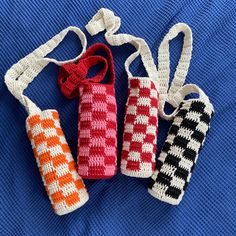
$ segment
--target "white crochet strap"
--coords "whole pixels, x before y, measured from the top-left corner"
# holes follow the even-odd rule
[[[155,83],[157,86],[157,70],[154,63],[151,52],[146,42],[142,39],[129,34],[118,34],[114,35],[120,27],[121,21],[119,17],[115,16],[113,12],[107,9],[103,8],[96,13],[86,26],[87,31],[92,35],[95,35],[104,30],[106,30],[105,37],[108,43],[113,46],[118,46],[122,45],[126,43],[131,43],[137,50],[136,52],[130,55],[127,59],[125,63],[125,67],[128,77],[134,77],[129,70],[130,65],[140,54],[144,66],[146,70],[148,75]]]
[[[198,93],[201,99],[209,100],[201,89],[197,86],[193,84],[190,84],[183,86],[185,82],[189,67],[192,54],[192,33],[191,28],[187,25],[183,23],[178,23],[171,28],[164,38],[158,50],[158,76],[160,96],[159,104],[160,116],[168,120],[173,118],[178,110],[178,107],[187,95],[191,93]],[[183,46],[181,54],[174,76],[172,83],[169,88],[170,66],[170,58],[169,45],[170,41],[176,37],[180,32],[184,33],[184,37]],[[167,115],[164,110],[165,102],[169,103],[176,108],[173,113]]]
[[[167,92],[171,94],[175,93],[179,88],[181,88],[185,81],[188,70],[190,63],[192,52],[192,32],[189,26],[183,23],[178,23],[171,28],[162,41],[158,50],[158,77],[160,85],[160,94],[167,94]],[[176,69],[172,83],[168,91],[169,84],[170,68],[170,58],[169,45],[170,41],[176,37],[181,32],[185,33],[182,51],[177,68]]]
[[[33,80],[43,69],[50,61],[58,65],[61,65],[65,63],[73,62],[79,59],[85,51],[87,46],[87,42],[86,37],[82,31],[79,28],[70,26],[62,31],[56,35],[51,39],[20,60],[10,68],[7,72],[5,76],[5,82],[9,90],[22,104],[26,109],[29,114],[34,113],[40,111],[40,110],[28,97],[23,94],[24,91]],[[70,30],[77,34],[80,39],[82,46],[82,52],[76,57],[72,59],[64,61],[59,61],[55,59],[51,58],[46,58],[45,56],[54,50],[63,40]]]

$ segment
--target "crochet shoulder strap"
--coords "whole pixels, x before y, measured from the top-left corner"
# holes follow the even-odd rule
[[[182,86],[185,82],[189,67],[192,54],[192,32],[190,27],[186,24],[182,23],[178,23],[171,28],[164,38],[158,50],[158,73],[159,89],[160,95],[159,106],[160,116],[168,120],[173,119],[177,111],[180,104],[188,94],[193,93],[198,93],[200,98],[209,101],[207,96],[205,94],[199,87],[194,84],[189,84]],[[170,63],[170,58],[169,45],[170,41],[176,37],[180,32],[184,33],[184,40],[181,54],[174,76],[172,83],[169,88]],[[176,108],[170,115],[166,114],[164,110],[165,102],[169,103]]]
[[[28,97],[23,94],[24,91],[33,80],[43,69],[50,61],[58,65],[61,65],[65,63],[73,62],[80,58],[86,49],[87,43],[86,37],[82,31],[79,28],[70,26],[62,31],[56,35],[51,39],[20,60],[9,69],[6,73],[5,78],[5,82],[9,90],[22,104],[25,108],[29,114],[36,113],[40,110],[33,101],[31,101]],[[63,40],[70,30],[77,34],[80,39],[82,46],[82,52],[76,57],[72,59],[65,61],[59,61],[52,58],[46,58],[45,56],[54,50]]]
[[[100,52],[106,53],[104,57],[106,58],[108,65],[109,79],[110,77],[109,84],[114,84],[115,82],[115,73],[113,57],[112,53],[109,47],[102,43],[96,43],[94,44],[88,48],[81,58],[82,59],[95,55],[96,55]]]
[[[92,82],[93,83],[98,83],[102,81],[108,72],[109,74],[109,80],[108,85],[114,85],[115,81],[115,74],[113,57],[111,51],[105,44],[101,43],[95,43],[87,49],[80,59],[77,64],[73,63],[66,64],[61,67],[59,72],[58,81],[59,86],[63,94],[68,98],[73,98],[78,96],[79,92],[79,85]],[[102,69],[92,78],[87,78],[88,70],[95,65],[102,63],[103,65]],[[102,52],[105,56],[98,55]]]
[[[140,55],[144,66],[146,70],[149,77],[153,80],[157,87],[158,82],[157,79],[157,72],[152,56],[151,52],[148,46],[145,41],[141,38],[139,38],[129,34],[118,34],[114,35],[120,27],[121,21],[119,17],[114,15],[114,13],[108,9],[102,8],[96,13],[86,26],[87,31],[92,35],[95,35],[102,31],[106,30],[105,37],[108,43],[113,46],[119,46],[127,43],[131,43],[135,47],[137,51],[128,57],[125,63],[125,68],[129,78],[133,76],[129,69],[130,64]]]
[[[107,60],[103,57],[101,56],[93,55],[85,57],[83,55],[77,64],[71,63],[66,64],[61,66],[58,77],[58,84],[64,96],[71,99],[72,98],[77,97],[79,94],[79,86],[82,84],[94,83],[98,83],[102,81],[104,78],[107,72],[108,68],[108,64]],[[103,66],[100,70],[95,76],[87,78],[88,73],[90,68],[102,62]]]

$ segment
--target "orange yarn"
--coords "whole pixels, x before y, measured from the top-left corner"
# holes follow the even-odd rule
[[[43,181],[55,212],[60,215],[67,213],[80,206],[83,205],[88,198],[86,189],[82,180],[76,172],[76,165],[71,155],[69,146],[66,142],[63,132],[60,126],[58,111],[52,110],[46,110],[39,114],[29,116],[26,122],[28,136],[31,141],[33,149],[40,171]],[[81,200],[81,194],[82,198],[86,198]]]

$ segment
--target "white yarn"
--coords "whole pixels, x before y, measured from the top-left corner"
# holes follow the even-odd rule
[[[43,69],[48,63],[52,62],[58,65],[61,65],[67,63],[73,62],[79,59],[85,51],[87,46],[87,42],[86,37],[80,29],[76,27],[71,26],[61,31],[51,39],[20,60],[9,69],[6,73],[5,78],[5,82],[9,90],[22,104],[25,108],[29,114],[36,113],[40,111],[36,104],[23,94],[24,91],[33,80]],[[54,50],[62,41],[70,30],[77,34],[81,41],[82,47],[82,52],[75,58],[64,61],[59,61],[55,59],[44,57],[48,54]]]
[[[206,102],[210,102],[208,98],[202,90],[197,85],[193,84],[184,85],[188,71],[192,54],[192,32],[190,27],[184,23],[178,23],[172,27],[164,38],[158,50],[158,72],[155,66],[150,50],[146,42],[142,39],[129,34],[118,34],[114,35],[120,27],[121,21],[119,17],[115,16],[113,12],[102,7],[93,17],[86,26],[87,31],[92,35],[95,35],[104,30],[106,30],[105,37],[109,44],[115,46],[119,46],[127,43],[131,43],[138,50],[128,57],[125,63],[125,67],[128,77],[133,77],[132,73],[129,71],[129,67],[136,57],[140,55],[144,66],[151,80],[155,83],[156,87],[160,93],[159,102],[159,113],[161,117],[167,120],[172,120],[177,112],[178,107],[185,97],[191,93],[198,93],[200,98]],[[170,87],[169,86],[170,63],[169,52],[169,42],[177,36],[181,32],[185,33],[184,42],[180,59],[174,75],[174,78]],[[176,109],[169,115],[165,113],[164,108],[166,102],[170,103]]]
[[[161,117],[167,120],[172,120],[178,111],[178,107],[185,97],[186,96],[192,93],[198,93],[200,98],[206,102],[210,102],[208,98],[205,94],[197,85],[193,84],[188,84],[183,86],[184,82],[185,82],[189,67],[192,54],[192,33],[191,29],[187,24],[183,23],[177,23],[171,28],[162,41],[158,50],[158,78],[160,95],[159,100],[159,113]],[[169,42],[176,37],[181,32],[185,34],[184,39],[183,46],[180,58],[175,72],[173,80],[169,88],[170,63]],[[176,109],[169,115],[165,113],[164,108],[166,102],[172,105]],[[190,100],[194,100],[196,99],[188,99]]]
[[[120,28],[121,22],[120,18],[117,16],[115,16],[113,12],[105,8],[101,8],[93,17],[88,23],[85,27],[90,34],[91,35],[95,35],[104,30],[106,30],[105,37],[108,43],[113,46],[119,46],[127,43],[131,43],[137,50],[137,51],[130,55],[127,59],[125,63],[125,68],[129,78],[134,77],[129,70],[130,64],[140,55],[144,66],[147,72],[148,76],[155,84],[158,90],[157,71],[156,66],[155,66],[151,52],[147,44],[144,39],[128,34],[118,34],[114,35],[118,30]]]

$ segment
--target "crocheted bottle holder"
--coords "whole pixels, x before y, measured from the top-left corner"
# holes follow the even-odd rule
[[[148,190],[151,195],[160,200],[174,205],[178,205],[182,199],[191,176],[198,157],[199,152],[203,144],[210,125],[210,121],[213,114],[213,107],[208,98],[200,88],[193,84],[188,84],[183,86],[188,70],[190,62],[192,50],[192,33],[190,28],[186,24],[180,23],[173,26],[163,40],[160,46],[158,54],[158,72],[160,84],[160,94],[159,113],[164,119],[169,120],[174,119],[163,147],[157,163],[156,169],[154,173]],[[169,41],[176,37],[180,31],[185,34],[182,52],[172,83],[168,91],[169,73]],[[165,113],[164,108],[166,102],[170,103],[175,108],[174,112],[168,115]],[[198,93],[200,98],[184,100],[185,96],[191,93]]]
[[[92,35],[95,35],[101,31],[106,30],[105,37],[108,43],[114,46],[119,46],[126,43],[130,43],[136,47],[137,51],[128,57],[125,63],[125,67],[128,75],[128,97],[126,105],[124,128],[123,146],[122,150],[121,165],[121,172],[126,175],[136,177],[146,178],[151,176],[155,167],[156,145],[157,137],[158,115],[158,97],[157,74],[157,70],[155,66],[148,46],[144,40],[128,34],[113,34],[120,28],[120,18],[114,15],[112,11],[103,8],[98,11],[92,19],[86,26],[87,31]],[[149,77],[134,77],[129,70],[129,67],[135,58],[140,55],[144,66]]]
[[[55,110],[49,109],[41,111],[28,97],[26,97],[23,93],[27,87],[40,72],[49,62],[53,62],[59,65],[77,60],[85,50],[86,46],[86,40],[85,36],[79,28],[73,27],[68,27],[43,45],[42,45],[10,68],[5,75],[5,82],[9,90],[22,104],[26,109],[29,115],[26,120],[26,127],[27,131],[43,182],[55,213],[61,215],[71,212],[83,205],[88,199],[88,194],[81,177],[77,174],[76,165],[71,154],[70,148],[67,143],[63,132],[60,125],[59,116],[58,112]],[[44,57],[55,48],[64,38],[69,31],[75,32],[79,37],[83,45],[83,51],[79,56],[71,60],[63,62]]]
[[[67,64],[61,67],[58,81],[62,92],[66,97],[71,98],[79,96],[79,103],[78,140],[78,173],[84,178],[94,179],[109,178],[116,174],[117,158],[117,127],[116,116],[117,110],[114,86],[115,78],[114,65],[112,55],[110,50],[105,44],[97,43],[90,47],[82,57],[77,64]],[[104,66],[98,74],[92,78],[86,78],[89,68],[102,62]],[[108,84],[100,83],[106,75],[108,69],[110,80]],[[106,53],[107,60],[101,56],[95,55],[97,51],[102,51]]]

